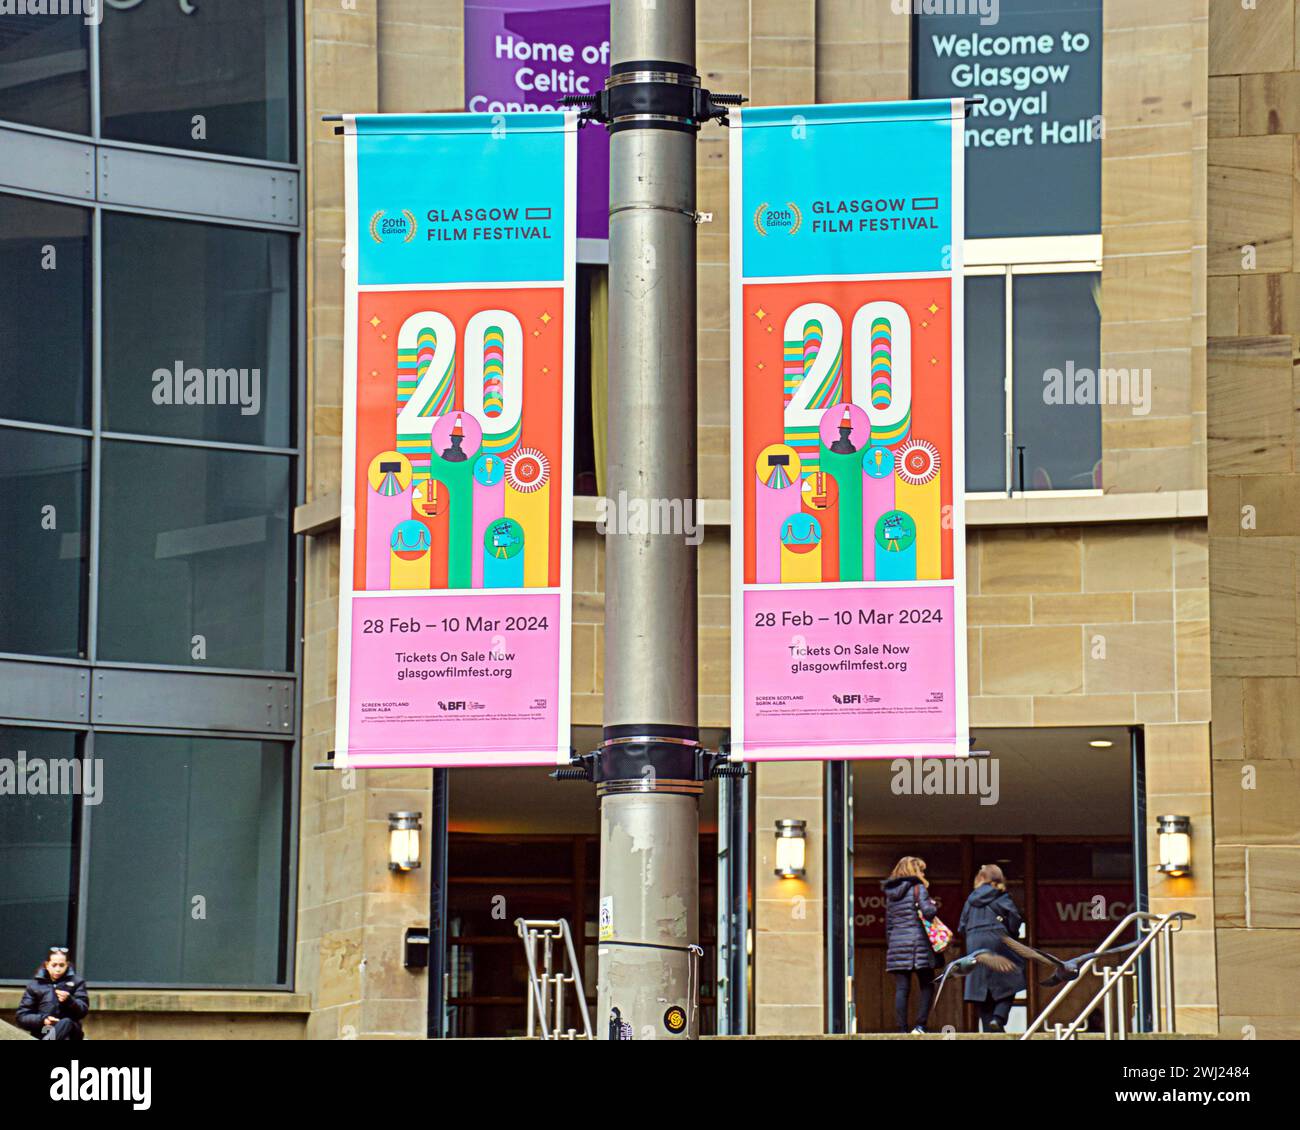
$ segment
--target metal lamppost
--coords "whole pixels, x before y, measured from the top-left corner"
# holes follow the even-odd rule
[[[611,530],[606,536],[604,741],[587,766],[601,802],[600,920],[597,1030],[617,1038],[694,1038],[698,1033],[698,798],[715,759],[700,748],[697,711],[697,571],[695,551],[682,530],[640,534]],[[696,133],[703,122],[721,118],[740,99],[717,97],[702,89],[695,65],[695,0],[612,0],[611,73],[600,96],[569,99],[610,129],[608,495],[654,511],[683,513],[696,498]]]

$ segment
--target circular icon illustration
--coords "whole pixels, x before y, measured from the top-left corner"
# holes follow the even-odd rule
[[[787,488],[799,479],[802,467],[799,455],[792,447],[784,444],[770,444],[760,452],[756,465],[756,472],[761,483],[770,488],[776,490]]]
[[[804,505],[811,510],[824,510],[834,507],[838,501],[838,485],[835,479],[824,472],[819,471],[805,477],[802,482],[801,489]]]
[[[831,406],[824,411],[820,419],[819,430],[822,443],[832,452],[838,454],[851,454],[860,450],[869,444],[871,430],[869,418],[865,410],[856,404],[840,403]]]
[[[686,1012],[681,1006],[671,1006],[666,1010],[663,1020],[665,1028],[672,1034],[678,1034],[685,1029],[687,1021]]]
[[[401,560],[414,560],[429,550],[431,543],[431,534],[423,523],[414,519],[408,519],[396,524],[390,537],[390,548]]]
[[[415,518],[433,519],[446,511],[448,500],[448,493],[444,485],[434,480],[426,480],[416,484],[412,497],[412,511]]]
[[[820,522],[812,515],[802,511],[789,516],[781,525],[781,540],[783,547],[795,553],[809,553],[820,544],[822,537]]]
[[[875,528],[875,539],[880,547],[889,552],[901,552],[907,550],[914,544],[916,536],[916,525],[911,515],[899,510],[891,510],[884,513],[877,521]]]
[[[870,445],[864,454],[863,467],[866,474],[874,479],[883,479],[891,476],[894,470],[895,462],[894,454],[889,448],[879,445]]]
[[[384,496],[391,497],[401,494],[410,485],[413,475],[413,470],[409,459],[397,451],[387,450],[376,455],[369,463],[367,473],[368,481],[372,489]]]
[[[549,464],[545,456],[538,450],[531,448],[518,448],[506,461],[505,473],[507,483],[518,493],[531,493],[537,491],[549,481]]]
[[[505,461],[499,454],[479,454],[476,460],[472,472],[475,479],[481,486],[494,486],[502,480],[505,474]]]
[[[469,412],[453,411],[438,417],[431,427],[431,446],[433,454],[448,462],[465,462],[477,454],[482,442],[482,429],[478,421]]]
[[[933,444],[925,440],[911,439],[902,445],[898,452],[898,475],[903,481],[915,486],[923,485],[933,480],[940,470],[940,458],[938,450]]]
[[[500,559],[510,559],[515,557],[522,551],[524,542],[524,531],[518,522],[509,518],[503,518],[490,522],[484,533],[484,548],[492,557]]]

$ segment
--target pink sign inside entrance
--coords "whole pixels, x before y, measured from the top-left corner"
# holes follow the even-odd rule
[[[537,751],[553,746],[560,716],[560,679],[555,663],[562,623],[559,594],[515,594],[499,596],[442,594],[436,604],[421,596],[369,597],[357,603],[352,622],[351,647],[353,670],[350,688],[351,746],[366,750],[364,764],[372,767],[434,765],[445,763],[446,750],[476,752],[491,734],[491,765],[537,764]],[[526,645],[517,631],[505,632],[504,625],[528,621]],[[421,753],[434,726],[438,737],[438,752]],[[438,699],[430,699],[428,687],[438,687]]]
[[[750,590],[744,593],[746,697],[745,732],[763,734],[770,747],[747,750],[753,760],[850,757],[895,757],[907,754],[921,718],[929,740],[951,748],[957,729],[952,628],[955,595],[951,586],[902,588],[798,589]],[[869,751],[843,742],[846,729],[872,735],[874,748]],[[929,747],[914,752],[937,752]]]

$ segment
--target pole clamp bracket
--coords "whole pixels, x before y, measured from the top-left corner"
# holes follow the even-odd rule
[[[702,124],[711,120],[727,125],[728,109],[746,102],[744,95],[715,93],[701,87],[699,74],[691,65],[657,60],[622,62],[613,67],[602,92],[592,95],[567,95],[562,100],[563,105],[580,108],[579,122],[600,122],[612,133],[630,129],[659,129],[682,132],[697,132]]]

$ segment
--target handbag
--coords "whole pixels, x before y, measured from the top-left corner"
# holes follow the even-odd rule
[[[917,914],[932,949],[936,953],[941,953],[952,942],[953,932],[936,916],[928,921],[925,917],[920,906],[919,882],[913,888]]]

